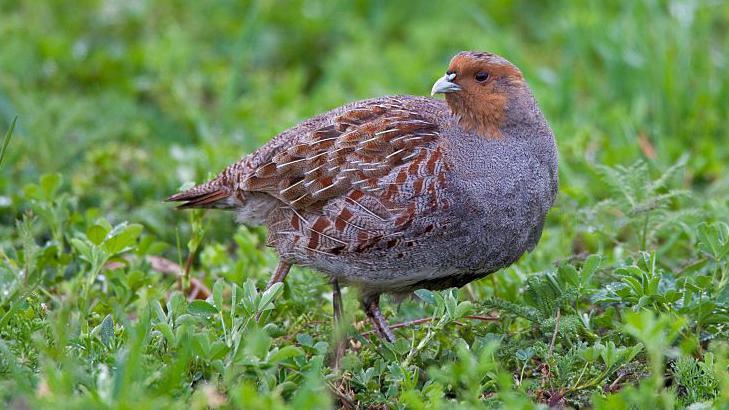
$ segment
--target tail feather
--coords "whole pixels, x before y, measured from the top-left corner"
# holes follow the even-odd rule
[[[171,202],[184,202],[176,207],[179,209],[196,208],[214,208],[227,207],[223,201],[231,196],[231,192],[227,188],[219,186],[212,186],[207,184],[194,187],[188,190],[176,194],[169,197],[166,201]]]

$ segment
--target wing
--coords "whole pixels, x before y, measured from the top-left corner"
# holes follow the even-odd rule
[[[345,252],[363,252],[373,248],[394,247],[419,218],[449,206],[444,190],[448,167],[443,157],[438,126],[413,110],[395,102],[371,102],[346,110],[316,129],[300,137],[290,147],[283,147],[267,162],[250,171],[237,187],[245,191],[264,192],[280,200],[284,204],[273,212],[269,242],[284,253],[315,252],[336,255]],[[434,228],[428,225],[417,228],[427,232]]]

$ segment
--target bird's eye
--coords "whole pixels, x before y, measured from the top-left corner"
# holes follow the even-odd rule
[[[489,74],[484,72],[478,72],[474,77],[477,82],[482,82],[486,81],[489,77]]]

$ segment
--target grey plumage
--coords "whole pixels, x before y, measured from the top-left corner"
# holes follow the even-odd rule
[[[235,209],[242,223],[268,226],[270,242],[285,263],[311,267],[342,283],[358,287],[366,301],[383,293],[405,293],[423,287],[433,289],[461,286],[513,263],[525,252],[534,248],[540,237],[546,215],[557,193],[557,152],[554,137],[520,72],[503,58],[486,53],[462,53],[453,58],[447,79],[459,83],[448,86],[447,103],[433,98],[402,96],[384,97],[347,104],[306,121],[278,135],[266,145],[227,168],[216,179],[169,198],[184,203],[180,206]],[[471,79],[488,69],[490,80],[481,82]]]

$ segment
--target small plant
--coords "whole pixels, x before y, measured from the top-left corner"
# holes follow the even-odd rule
[[[639,160],[628,166],[598,166],[602,181],[607,185],[610,198],[602,201],[593,207],[588,213],[588,223],[596,223],[595,227],[599,232],[613,236],[614,240],[622,242],[626,238],[630,238],[629,243],[636,249],[646,249],[659,241],[659,235],[684,228],[689,219],[697,213],[693,208],[685,206],[677,206],[678,201],[686,201],[690,196],[688,191],[675,188],[675,179],[685,168],[688,158],[684,156],[673,165],[665,170],[658,178],[653,179],[648,165],[645,161]]]
[[[714,355],[708,352],[704,357],[704,361],[698,361],[692,357],[679,357],[672,365],[672,372],[676,386],[675,388],[681,405],[686,406],[696,403],[704,402],[709,403],[716,398],[718,391],[718,383],[714,371]]]

